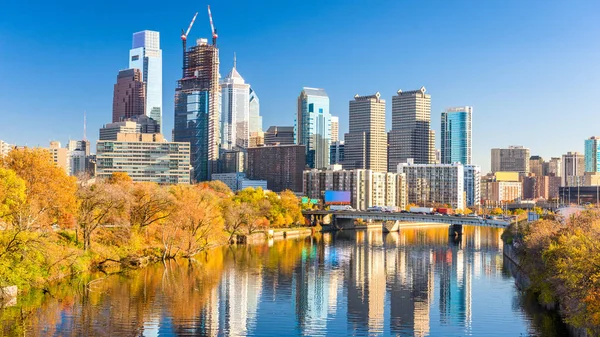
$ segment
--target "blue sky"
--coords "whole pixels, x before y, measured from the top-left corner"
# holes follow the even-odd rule
[[[186,28],[195,11],[200,12],[189,39],[211,36],[205,5],[210,4],[219,34],[222,76],[230,70],[236,51],[239,72],[256,90],[260,98],[265,130],[270,125],[293,125],[297,96],[303,86],[322,87],[329,93],[332,114],[340,116],[341,131],[347,131],[348,101],[356,94],[366,95],[379,91],[387,101],[388,127],[391,119],[391,98],[398,89],[411,90],[424,85],[432,96],[432,123],[439,145],[440,113],[445,107],[467,105],[474,106],[474,162],[489,170],[489,148],[522,144],[543,157],[558,156],[568,151],[583,151],[584,138],[600,134],[600,46],[600,2],[591,0],[570,1],[462,0],[387,1],[309,0],[301,2],[281,1],[241,1],[187,2],[157,1],[51,2],[6,0],[0,6],[0,138],[11,143],[46,146],[51,139],[65,141],[82,137],[83,111],[87,111],[89,140],[96,141],[99,127],[111,121],[112,92],[118,71],[127,67],[132,33],[146,29],[160,31],[163,54],[163,113],[166,131],[172,129],[174,88],[181,71],[180,29]]]

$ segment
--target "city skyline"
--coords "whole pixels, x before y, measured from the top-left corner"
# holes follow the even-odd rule
[[[593,97],[599,86],[594,80],[600,72],[595,62],[599,49],[586,43],[597,39],[598,24],[591,15],[600,4],[591,1],[573,6],[557,2],[547,2],[544,8],[512,1],[495,4],[473,4],[468,1],[432,6],[428,15],[409,16],[410,7],[385,2],[372,5],[366,13],[356,10],[362,6],[334,1],[314,11],[317,18],[349,17],[335,26],[326,19],[307,29],[321,32],[321,40],[289,42],[305,34],[307,28],[299,23],[297,18],[308,13],[308,8],[298,12],[280,4],[264,11],[265,6],[239,3],[234,6],[213,5],[215,22],[219,29],[222,54],[230,55],[237,50],[239,64],[243,64],[245,77],[260,93],[265,125],[292,125],[295,108],[295,97],[302,86],[324,87],[331,99],[331,113],[340,117],[340,135],[347,131],[347,102],[355,92],[379,92],[389,101],[397,88],[425,86],[432,95],[432,129],[439,135],[440,112],[450,106],[471,105],[478,112],[474,122],[474,163],[489,171],[489,148],[522,144],[546,159],[572,151],[584,152],[581,140],[597,133],[591,124],[565,130],[554,122],[567,111],[575,111],[582,118],[592,118],[596,107],[593,101],[568,102],[551,93],[559,87],[562,93]],[[28,13],[20,4],[11,5],[0,16],[0,47],[3,51],[0,61],[3,124],[0,128],[0,138],[7,142],[33,146],[45,144],[52,139],[81,139],[83,114],[87,110],[88,130],[95,130],[105,123],[111,107],[112,89],[116,72],[129,66],[123,56],[131,46],[131,34],[147,29],[160,32],[164,66],[163,99],[164,132],[168,139],[172,124],[173,91],[181,71],[179,29],[187,26],[191,13],[202,10],[203,4],[176,7],[157,5],[144,16],[125,20],[128,4],[117,12],[114,5],[99,9],[99,15],[93,17],[81,16],[78,8],[58,8],[39,2],[30,5],[36,9]],[[46,49],[46,62],[38,71],[26,67],[34,57],[18,52],[30,43]],[[28,78],[34,75],[48,89],[38,94],[38,99],[44,101],[43,109],[21,89]],[[201,12],[189,38],[210,37],[206,14]],[[30,135],[10,125],[19,125],[19,117],[32,111],[34,117],[29,129],[37,130]],[[467,13],[469,24],[449,26],[438,17]],[[412,51],[402,53],[401,62],[396,62],[394,41],[406,41],[416,44]],[[49,13],[60,16],[60,24],[39,23],[23,29],[21,22],[38,20]],[[298,59],[299,50],[312,45],[324,48],[315,59]],[[75,88],[69,84],[84,68],[94,82]],[[379,18],[375,27],[381,36],[373,36],[360,28],[375,19]],[[561,137],[547,137],[528,130],[526,125],[535,123],[536,128]],[[66,31],[76,25],[86,40],[75,40]],[[387,70],[376,74],[360,66],[369,63],[377,64]],[[33,37],[41,24],[48,37],[43,41]],[[354,41],[368,37],[368,48],[356,49]],[[107,21],[116,22],[106,32],[97,29]],[[274,49],[267,55],[261,50],[267,42]],[[410,36],[419,31],[421,40],[428,40],[427,45]],[[485,128],[486,121],[495,118],[494,128]],[[388,105],[386,114],[389,131],[391,109]],[[405,37],[394,37],[394,31],[406,32]],[[376,54],[367,49],[382,45]],[[224,60],[224,69],[230,68],[231,60]],[[440,56],[444,56],[444,62],[433,62]],[[352,19],[360,24],[352,30]],[[528,20],[521,20],[521,14],[530,16]],[[555,50],[557,41],[563,47]]]

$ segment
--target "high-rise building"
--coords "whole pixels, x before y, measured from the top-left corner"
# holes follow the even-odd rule
[[[461,209],[465,209],[465,190],[464,186],[465,180],[464,167],[461,163],[445,164],[414,164],[409,158],[408,163],[401,163],[397,165],[398,173],[404,173],[406,176],[408,196],[408,203],[413,203],[420,206],[431,206],[447,204],[454,208]]]
[[[378,92],[373,95],[367,96],[363,96],[355,95],[353,100],[349,102],[349,132],[345,134],[344,151],[344,160],[343,164],[345,169],[367,169],[382,172],[387,172],[387,135],[385,131],[385,100],[381,99],[380,93]]]
[[[441,115],[441,164],[449,164],[455,162],[459,162],[465,165],[472,165],[472,112],[473,108],[469,106],[465,106],[446,109]]]
[[[154,182],[162,184],[190,184],[190,145],[186,142],[166,142],[161,134],[119,133],[116,140],[101,140],[97,142],[96,166],[96,176],[102,178],[107,178],[116,172],[126,172],[135,182]]]
[[[552,157],[549,161],[545,162],[544,163],[543,171],[544,175],[551,176],[561,177],[562,176],[561,171],[562,173],[561,167],[562,169],[562,159],[559,157]]]
[[[530,150],[521,146],[510,146],[506,149],[500,148],[495,148],[491,149],[491,172],[518,172],[524,174],[530,173],[529,161],[530,155]]]
[[[482,177],[481,184],[482,198],[485,204],[489,206],[497,206],[507,202],[512,202],[521,199],[523,194],[523,184],[519,179],[520,172],[498,172]]]
[[[218,173],[228,173],[245,172],[245,166],[246,152],[241,149],[235,149],[233,150],[226,150],[221,152],[218,162]]]
[[[263,132],[262,125],[262,117],[260,114],[260,102],[258,97],[255,91],[250,86],[249,93],[249,130],[250,134],[257,132]]]
[[[214,170],[219,156],[220,142],[220,107],[219,64],[219,51],[215,45],[209,45],[207,39],[197,39],[197,45],[185,50],[184,61],[184,71],[183,78],[179,80],[175,95],[175,109],[174,142],[189,142],[191,146],[191,163],[193,170],[193,181],[207,181]]]
[[[377,206],[392,206],[404,209],[407,203],[406,194],[406,180],[404,174],[385,172],[380,172],[362,169],[346,170],[338,169],[339,165],[333,165],[332,169],[322,170],[313,169],[304,171],[303,176],[304,194],[310,198],[317,199],[323,199],[326,190],[343,191],[349,191],[351,196],[351,206],[358,210],[366,210],[370,207]]]
[[[234,66],[230,72],[221,82],[221,148],[230,150],[236,147],[246,148],[249,146],[250,130],[249,121],[250,123],[250,85],[246,84],[244,80],[238,72],[236,68],[236,62],[234,58]]]
[[[9,153],[13,146],[1,140],[0,141],[0,157],[7,155]]]
[[[264,134],[264,145],[290,145],[295,144],[294,139],[294,126],[270,126]]]
[[[266,180],[269,189],[275,192],[280,192],[287,189],[296,192],[302,192],[302,173],[306,165],[306,152],[304,145],[281,145],[277,146],[260,146],[247,149],[247,176],[253,180]]]
[[[561,175],[562,179],[561,184],[563,187],[580,186],[584,186],[585,159],[584,155],[578,152],[569,152],[566,154],[562,155],[562,160]]]
[[[544,171],[544,162],[543,158],[537,155],[535,155],[530,157],[529,161],[530,173],[531,173],[535,176],[539,177],[544,176],[546,175]]]
[[[542,198],[540,199],[550,200],[558,198],[560,185],[561,183],[561,178],[556,176],[531,176],[523,178],[523,199],[535,199]]]
[[[329,97],[324,89],[304,87],[298,98],[297,116],[295,123],[295,143],[301,145],[306,145],[306,159],[307,165],[311,168],[323,168],[329,166],[329,150],[331,139],[331,116],[329,112]]]
[[[600,137],[594,136],[585,140],[585,150],[584,154],[585,158],[585,172],[600,172]]]
[[[62,148],[60,142],[56,141],[51,141],[49,149],[48,149],[51,154],[54,163],[61,168],[64,169],[67,174],[71,174],[70,163],[69,152],[67,148]]]
[[[330,146],[330,164],[332,165],[337,164],[341,165],[344,163],[345,157],[345,142],[343,141],[336,141],[338,142],[333,142]]]
[[[406,91],[398,90],[397,95],[392,97],[392,128],[388,137],[389,146],[388,167],[388,171],[395,171],[399,163],[406,163],[408,158],[413,158],[415,164],[431,164],[435,162],[435,135],[433,130],[431,130],[431,96],[425,93],[426,91],[425,87],[422,87],[418,90]]]
[[[90,143],[88,140],[84,140],[78,141],[74,140],[70,140],[67,146],[69,161],[70,159],[70,175],[75,176],[88,171],[89,169]]]
[[[129,68],[139,69],[142,73],[142,78],[145,85],[146,92],[145,97],[145,115],[153,119],[158,122],[160,128],[159,132],[162,133],[162,52],[160,48],[160,36],[159,32],[146,30],[133,34],[132,48],[129,54]]]
[[[145,114],[145,84],[143,81],[142,72],[138,69],[127,69],[119,71],[117,78],[117,82],[114,86],[113,103],[113,122],[119,122],[132,117]]]
[[[480,185],[481,181],[481,170],[480,166],[472,165],[464,165],[464,187],[467,207],[476,207],[480,205],[481,197],[481,189]]]
[[[333,143],[339,141],[339,117],[335,116],[331,116],[331,143]]]

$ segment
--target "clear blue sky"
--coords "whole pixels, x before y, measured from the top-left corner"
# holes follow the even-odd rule
[[[218,32],[221,57],[221,73],[224,77],[232,66],[233,52],[237,53],[239,73],[255,88],[260,98],[264,125],[293,125],[297,96],[303,86],[324,87],[330,95],[332,114],[340,116],[341,132],[347,131],[348,101],[356,94],[365,95],[380,91],[388,103],[388,127],[390,123],[391,98],[398,89],[411,90],[424,85],[432,96],[432,122],[439,145],[440,113],[447,106],[474,105],[474,162],[489,170],[489,148],[522,144],[543,157],[558,156],[570,150],[583,151],[584,138],[600,134],[600,19],[600,0],[569,1],[463,0],[386,1],[312,0],[302,1],[218,1],[210,2]],[[195,11],[200,12],[189,39],[211,36],[205,1],[58,1],[22,1],[6,0],[0,8],[0,138],[11,143],[46,146],[51,139],[65,141],[82,138],[83,110],[88,112],[88,139],[95,141],[100,126],[111,121],[112,93],[118,70],[127,68],[132,33],[146,29],[160,31],[163,54],[163,115],[168,139],[173,121],[173,96],[181,65],[180,29],[186,28]]]

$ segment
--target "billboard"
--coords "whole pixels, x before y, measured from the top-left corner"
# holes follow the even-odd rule
[[[325,204],[332,205],[330,204],[345,205],[349,205],[351,202],[351,192],[349,191],[335,191],[327,190],[326,192],[325,190],[324,198]]]

